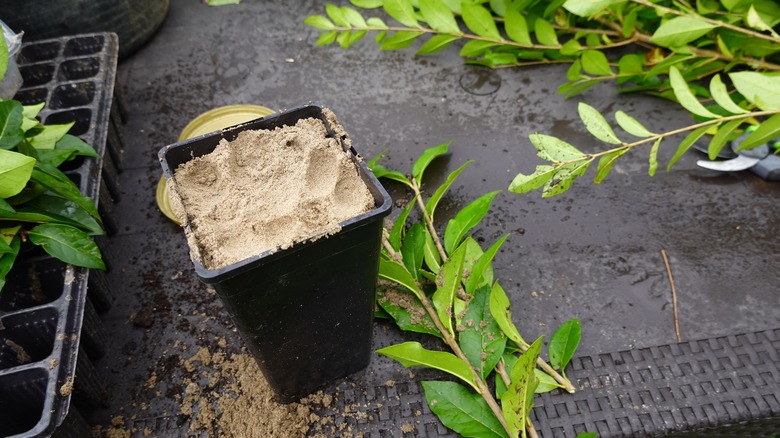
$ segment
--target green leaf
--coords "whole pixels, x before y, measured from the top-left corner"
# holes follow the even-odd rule
[[[632,79],[632,76],[643,75],[644,60],[643,56],[636,54],[628,54],[621,57],[618,63],[618,70],[620,77],[617,78],[618,84],[622,84]]]
[[[490,298],[490,312],[505,335],[516,344],[520,346],[527,346],[527,344],[512,321],[512,315],[510,309],[510,302],[503,288],[496,282],[492,288]]]
[[[621,110],[620,110],[615,113],[615,118],[620,127],[625,131],[634,136],[642,138],[650,137],[656,135],[648,130],[637,120]]]
[[[424,260],[426,265],[432,273],[436,274],[439,272],[441,265],[441,256],[430,233],[426,232],[425,235],[426,240],[424,250]]]
[[[454,182],[456,179],[464,169],[474,161],[469,160],[462,165],[457,169],[449,174],[445,181],[441,186],[437,188],[433,195],[431,196],[426,204],[426,210],[431,219],[434,219],[436,207],[444,195]]]
[[[14,147],[24,139],[24,134],[22,130],[23,112],[23,108],[20,102],[13,100],[0,101],[0,149],[10,149]],[[3,42],[4,48],[4,39],[0,38]]]
[[[597,172],[594,181],[596,184],[600,184],[606,177],[610,172],[616,161],[630,149],[626,147],[627,148],[621,148],[609,153],[602,156],[599,160],[597,167]]]
[[[515,437],[518,431],[523,438],[527,437],[525,428],[531,410],[533,406],[533,399],[538,383],[534,370],[541,350],[542,338],[538,338],[531,346],[516,362],[510,371],[511,382],[507,390],[503,394],[501,398],[502,411],[507,424]]]
[[[88,144],[78,137],[66,133],[55,145],[55,149],[60,150],[65,150],[74,151],[76,155],[97,158],[100,156],[93,147]]]
[[[15,237],[17,237],[18,233],[22,226],[14,226],[16,227],[4,228],[0,229],[0,254],[13,253],[15,252],[12,246],[13,241]]]
[[[555,167],[547,165],[537,165],[535,172],[531,175],[517,174],[511,183],[508,189],[511,192],[520,194],[529,192],[538,189],[548,182],[554,175],[556,171]]]
[[[534,25],[536,38],[538,39],[541,44],[551,46],[560,46],[555,30],[550,23],[545,20],[541,18],[537,18]]]
[[[57,196],[42,194],[24,204],[22,208],[18,209],[18,212],[44,214],[58,221],[81,229],[91,235],[103,235],[104,232],[100,223],[83,209],[73,202]]]
[[[23,116],[29,119],[33,119],[38,116],[38,115],[45,105],[42,101],[41,103],[32,105],[23,105]]]
[[[383,40],[380,45],[380,50],[384,51],[391,50],[396,50],[405,48],[412,44],[414,40],[423,34],[423,32],[411,31],[399,31]]]
[[[425,229],[423,225],[419,223],[415,223],[408,231],[401,247],[402,258],[407,269],[411,274],[419,280],[419,271],[422,267],[425,242]]]
[[[545,198],[556,196],[565,192],[570,188],[576,178],[586,173],[594,158],[570,163],[559,167],[553,177],[544,187],[542,191],[542,197]]]
[[[549,357],[551,366],[555,369],[565,369],[575,352],[579,344],[581,336],[581,326],[578,319],[574,318],[562,324],[554,333],[550,339],[548,350]]]
[[[661,46],[671,48],[677,48],[685,45],[693,41],[706,34],[716,26],[693,16],[678,16],[662,23],[656,30],[651,38],[653,42]]]
[[[437,289],[432,298],[433,304],[444,327],[454,336],[454,332],[452,324],[453,310],[453,301],[460,285],[463,269],[465,254],[465,245],[462,245],[453,253],[450,259],[443,264],[437,275]]]
[[[648,172],[649,176],[654,176],[657,170],[658,164],[657,159],[657,155],[659,147],[662,141],[663,137],[659,137],[653,144],[649,156],[649,163]]]
[[[322,15],[314,15],[307,17],[303,22],[308,25],[316,28],[322,30],[331,30],[336,27],[328,18]]]
[[[761,123],[756,130],[739,145],[738,150],[752,149],[753,148],[759,146],[772,140],[776,137],[780,136],[780,114],[776,114]]]
[[[396,171],[392,171],[388,170],[385,166],[378,164],[373,164],[368,167],[377,178],[384,178],[393,180],[401,183],[411,188],[411,183],[406,176],[401,173]]]
[[[439,32],[458,35],[462,34],[453,13],[445,3],[441,0],[419,0],[420,11],[425,20],[431,28]]]
[[[623,3],[627,0],[567,0],[563,5],[563,8],[576,15],[587,18],[595,15],[607,8],[614,5]]]
[[[408,27],[419,27],[412,4],[409,0],[384,0],[383,5],[385,11],[396,20]]]
[[[687,110],[692,113],[705,118],[717,118],[718,116],[705,108],[698,100],[688,86],[687,82],[679,71],[674,65],[669,68],[669,76],[674,93],[675,96],[680,104]]]
[[[446,48],[453,42],[459,39],[459,37],[450,35],[435,35],[420,47],[416,53],[418,55],[422,55],[434,53],[442,50]]]
[[[414,163],[412,169],[412,176],[417,180],[418,184],[422,184],[422,178],[425,170],[435,158],[447,153],[450,142],[446,142],[436,146],[426,149]]]
[[[598,139],[611,144],[622,144],[622,141],[618,139],[610,125],[597,109],[581,101],[578,106],[578,111],[581,119],[589,132]]]
[[[350,45],[351,38],[352,36],[351,31],[341,31],[336,38],[336,40],[341,47],[345,49],[347,49]]]
[[[341,7],[331,4],[326,4],[326,13],[335,24],[342,27],[352,27],[348,21],[344,15],[344,12]]]
[[[729,73],[729,76],[738,92],[744,96],[749,101],[763,110],[767,110],[780,109],[780,75],[768,73],[744,71],[745,72]]]
[[[364,28],[368,26],[365,20],[359,12],[352,8],[345,6],[340,7],[342,11],[342,15],[350,26],[358,28]]]
[[[377,350],[377,353],[388,357],[397,361],[407,368],[418,366],[441,370],[459,378],[476,390],[478,390],[472,371],[469,365],[451,353],[439,351],[426,350],[419,342],[405,342],[405,343],[394,345]]]
[[[444,235],[444,249],[448,254],[457,247],[466,233],[476,226],[488,212],[493,200],[500,190],[485,194],[478,198],[458,212],[455,217],[448,222]]]
[[[544,393],[549,392],[562,387],[555,379],[546,373],[537,368],[534,368],[534,373],[539,383],[535,390],[535,394],[540,394]]]
[[[576,160],[586,157],[586,155],[571,145],[555,137],[542,134],[532,134],[528,137],[538,151],[537,155],[544,160],[555,162],[564,162]]]
[[[33,137],[29,138],[31,145],[37,149],[53,149],[58,141],[60,141],[68,132],[74,124],[76,122],[72,122],[67,124],[47,125],[43,125],[43,131]]]
[[[460,56],[465,57],[473,57],[481,55],[489,49],[496,46],[500,45],[500,43],[488,41],[475,40],[471,40],[462,47],[460,52]]]
[[[414,207],[417,198],[416,196],[410,200],[401,212],[395,222],[388,238],[390,243],[394,250],[400,251],[403,233],[404,233],[407,219],[411,211]]]
[[[394,282],[406,288],[419,298],[421,293],[414,279],[404,266],[394,261],[382,258],[380,258],[379,265],[379,272],[378,276],[383,279]]]
[[[471,392],[465,387],[456,382],[444,381],[421,381],[425,394],[427,403],[432,412],[438,417],[445,426],[461,436],[466,437],[493,438],[508,438],[501,424],[486,402],[479,394]]]
[[[748,111],[738,106],[731,98],[725,85],[722,81],[719,74],[717,74],[712,77],[710,84],[710,94],[718,105],[725,110],[733,114],[743,114],[748,112]]]
[[[581,52],[583,49],[582,45],[575,39],[572,38],[561,46],[560,53],[563,55],[575,55]],[[581,68],[582,64],[578,59],[577,62],[577,70],[578,74],[576,78],[569,78],[570,80],[574,80],[579,79],[582,75],[578,72]]]
[[[705,126],[697,129],[687,136],[679,145],[677,150],[672,158],[669,162],[667,166],[667,173],[671,168],[682,156],[695,142],[709,130],[710,126]]]
[[[50,255],[72,265],[105,270],[105,266],[102,260],[100,252],[96,244],[88,234],[72,226],[60,224],[41,224],[29,230],[27,236],[33,244],[40,246]]]
[[[598,438],[598,433],[596,432],[586,432],[578,434],[576,438]]]
[[[8,49],[7,44],[4,37],[0,39],[0,80],[4,77],[7,70],[9,59],[9,53]],[[0,285],[0,290],[2,289],[2,285]]]
[[[6,281],[6,277],[13,266],[21,246],[21,240],[18,236],[14,236],[11,241],[10,245],[11,251],[0,256],[0,291],[1,293]]]
[[[438,330],[434,323],[417,297],[404,291],[380,285],[377,289],[377,301],[380,306],[384,310],[390,315],[401,330],[433,335],[441,338],[442,334]]]
[[[751,5],[745,18],[745,24],[750,27],[757,30],[762,31],[766,31],[770,33],[774,38],[780,38],[777,33],[773,30],[771,26],[766,23],[758,13],[753,5]]]
[[[241,0],[208,0],[207,3],[208,6],[214,6],[212,7],[221,6],[235,4],[239,4]]]
[[[472,295],[476,289],[483,284],[487,283],[488,284],[492,283],[492,277],[488,280],[483,277],[490,266],[493,259],[500,248],[509,236],[509,234],[506,234],[497,241],[485,252],[479,257],[472,267],[469,274],[466,277],[465,292]]]
[[[507,339],[503,334],[500,327],[490,313],[489,301],[490,295],[490,286],[485,286],[476,290],[472,299],[469,301],[461,322],[462,329],[458,337],[460,347],[472,366],[476,370],[485,378],[491,373],[503,355]]]
[[[713,137],[708,147],[708,155],[710,160],[715,160],[735,130],[741,125],[744,120],[732,120],[719,127],[717,132]]]
[[[332,31],[325,33],[321,34],[315,44],[318,46],[329,45],[335,42],[337,38],[338,32],[336,31]]]
[[[31,176],[36,160],[32,158],[16,152],[0,149],[0,198],[7,198],[15,195],[21,192],[26,185]]]
[[[386,23],[381,19],[376,17],[371,17],[367,19],[367,23],[369,26],[378,28],[387,29],[388,27]]]
[[[350,3],[357,7],[368,9],[373,9],[378,8],[383,6],[383,0],[350,0]]]
[[[622,33],[623,37],[627,39],[631,37],[634,32],[636,28],[637,15],[638,15],[637,9],[633,9],[626,15],[622,25]]]
[[[532,44],[526,19],[518,10],[512,9],[508,9],[505,15],[504,27],[509,38],[520,44],[531,46]]]
[[[462,18],[468,28],[478,36],[495,40],[502,40],[501,36],[497,28],[496,23],[490,11],[486,8],[477,4],[464,2],[461,6],[461,10]]]
[[[31,179],[51,191],[67,199],[72,201],[85,210],[91,215],[99,220],[100,218],[99,214],[92,199],[82,195],[78,187],[59,170],[38,161],[33,169]]]
[[[600,76],[613,76],[614,74],[604,53],[598,50],[585,50],[581,56],[581,62],[583,70],[588,74]]]

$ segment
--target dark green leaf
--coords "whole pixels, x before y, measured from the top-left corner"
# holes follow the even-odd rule
[[[541,18],[537,18],[535,22],[535,34],[540,43],[544,45],[551,46],[559,46],[559,42],[555,30],[550,23],[545,20]]]
[[[400,251],[402,239],[405,229],[407,219],[417,200],[416,196],[410,200],[401,212],[395,222],[388,238],[390,243],[394,250]]]
[[[35,159],[16,152],[0,149],[0,198],[8,198],[21,192],[24,188],[29,180],[36,162]]]
[[[510,371],[511,382],[508,388],[501,396],[502,409],[506,423],[512,430],[515,437],[519,431],[522,437],[526,438],[526,424],[533,405],[533,398],[538,382],[534,370],[542,347],[542,338],[538,338],[530,347],[516,362]]]
[[[436,208],[441,199],[454,182],[455,180],[465,168],[473,162],[471,160],[466,162],[457,169],[448,175],[447,179],[441,186],[437,188],[433,195],[431,196],[426,204],[426,211],[433,221]]]
[[[398,284],[405,287],[417,297],[419,298],[421,293],[414,279],[404,266],[394,261],[380,258],[379,267],[379,277]]]
[[[649,163],[648,172],[649,176],[654,176],[657,170],[658,163],[657,160],[657,155],[659,147],[663,138],[664,137],[659,137],[654,143],[651,149],[649,157]]]
[[[491,373],[503,354],[507,339],[490,313],[489,299],[491,294],[489,286],[483,286],[476,290],[472,299],[468,302],[465,313],[462,318],[460,332],[458,338],[461,349],[473,367],[485,378]]]
[[[478,224],[487,213],[495,196],[501,191],[499,190],[484,195],[478,198],[458,212],[456,216],[448,222],[444,235],[444,250],[448,253],[454,250],[460,243],[463,237],[473,228]]]
[[[375,164],[368,167],[377,178],[385,178],[393,180],[401,183],[411,188],[411,183],[406,176],[401,173],[396,171],[392,171],[388,170],[385,166],[379,164]]]
[[[461,32],[453,13],[445,3],[441,0],[419,0],[420,11],[428,25],[433,29],[442,33],[459,35]]]
[[[17,211],[21,213],[34,213],[46,215],[59,222],[80,228],[91,235],[100,235],[104,234],[102,227],[95,219],[83,209],[73,202],[60,197],[43,194],[28,202],[24,206]]]
[[[615,113],[615,118],[617,122],[623,130],[634,136],[644,138],[651,137],[655,134],[646,129],[641,123],[634,118],[630,116],[624,112],[619,110]]]
[[[495,21],[489,10],[482,6],[476,4],[464,2],[461,6],[461,10],[462,18],[468,28],[478,36],[495,40],[502,40],[501,36],[498,31]]]
[[[611,170],[618,158],[625,154],[630,149],[626,148],[621,148],[609,153],[602,156],[599,160],[597,167],[597,172],[594,181],[596,184],[600,184],[604,180]]]
[[[485,252],[477,260],[472,267],[468,275],[464,275],[466,278],[465,292],[472,295],[476,289],[487,282],[488,285],[492,283],[492,277],[488,280],[483,277],[490,267],[491,266],[491,262],[504,242],[508,238],[509,234],[506,234],[497,241]]]
[[[100,219],[99,214],[92,199],[82,195],[79,189],[70,179],[57,169],[42,163],[38,162],[33,169],[31,179],[55,193],[67,199],[72,201],[85,210],[96,219]]]
[[[316,28],[322,30],[331,30],[336,27],[328,18],[322,15],[314,15],[307,17],[303,22],[308,25]]]
[[[533,134],[528,137],[538,151],[537,155],[542,159],[554,162],[565,162],[584,158],[586,155],[571,145],[555,137],[542,134]]]
[[[421,223],[416,223],[408,230],[401,246],[401,251],[404,263],[408,271],[419,280],[419,271],[422,267],[425,242],[425,228]]]
[[[633,9],[626,15],[623,21],[622,26],[622,34],[624,38],[630,38],[636,29],[637,13],[638,9]]]
[[[509,38],[516,42],[524,45],[531,46],[532,44],[527,23],[525,17],[517,10],[513,9],[509,9],[505,15],[504,27]]]
[[[386,12],[392,17],[401,23],[408,27],[419,27],[412,4],[409,0],[384,0],[383,5]]]
[[[534,173],[529,175],[519,174],[515,176],[508,189],[511,192],[520,194],[529,192],[538,189],[548,182],[554,175],[556,171],[555,167],[547,165],[538,165]]]
[[[685,45],[693,41],[706,34],[716,26],[693,16],[678,16],[662,23],[654,33],[651,39],[655,43],[661,46],[671,48],[677,48]]]
[[[493,286],[490,297],[490,312],[505,335],[516,344],[520,346],[528,346],[512,321],[512,315],[510,309],[510,302],[503,288],[496,282]]]
[[[454,336],[454,332],[452,324],[453,310],[453,301],[460,284],[462,276],[466,245],[462,245],[452,254],[450,259],[443,264],[437,275],[437,289],[432,298],[433,304],[441,321],[443,326]]]
[[[28,231],[27,236],[33,244],[40,246],[50,255],[72,265],[105,270],[105,266],[102,260],[100,252],[97,246],[90,236],[77,228],[68,225],[58,224],[41,224]]]
[[[399,31],[381,41],[380,50],[396,50],[405,48],[412,44],[414,40],[423,34],[423,32],[411,31]]]
[[[597,138],[605,142],[613,144],[622,144],[622,141],[618,139],[610,125],[597,109],[581,101],[578,106],[578,111],[581,119],[589,132]]]
[[[734,132],[742,123],[745,120],[732,120],[719,127],[717,132],[713,137],[708,147],[708,155],[710,160],[715,160]]]
[[[424,250],[424,260],[426,265],[433,274],[437,274],[439,272],[441,265],[441,256],[429,232],[426,231],[425,235],[426,239]]]
[[[717,104],[727,111],[734,114],[743,114],[748,111],[740,107],[732,100],[726,86],[721,80],[720,75],[717,74],[712,77],[710,84],[710,93]]]
[[[753,148],[759,146],[772,140],[780,135],[780,114],[776,114],[761,123],[756,130],[739,145],[738,150],[752,149]]]
[[[563,370],[567,365],[575,353],[580,341],[581,333],[580,321],[575,318],[563,323],[555,332],[550,339],[548,350],[549,357],[551,366],[555,369],[559,369]]]
[[[420,47],[416,53],[418,55],[422,55],[434,53],[442,50],[446,48],[454,41],[458,40],[460,37],[449,35],[435,35]]]
[[[377,301],[381,307],[392,317],[401,330],[433,335],[439,337],[443,336],[436,327],[434,323],[417,297],[412,294],[390,287],[385,287],[380,285],[377,290]]]
[[[581,56],[582,67],[585,72],[592,75],[601,76],[612,76],[614,74],[604,53],[598,50],[585,50]]]
[[[546,198],[558,195],[568,190],[571,186],[576,178],[583,175],[587,170],[589,166],[592,162],[593,158],[588,159],[575,162],[560,166],[551,180],[544,186],[542,198]]]
[[[21,240],[18,236],[14,236],[10,244],[11,251],[3,254],[0,258],[0,291],[1,293],[6,281],[6,277],[8,273],[13,266],[21,246]]]
[[[472,392],[465,387],[455,382],[443,381],[421,381],[425,394],[427,403],[432,412],[436,414],[445,426],[461,436],[466,437],[491,438],[508,438],[502,426],[484,399],[478,394]]]
[[[23,112],[23,108],[20,102],[13,100],[0,101],[0,149],[10,149],[14,147],[24,139],[24,133],[22,130]],[[4,39],[1,47],[5,47]]]
[[[73,158],[76,152],[72,150],[52,149],[42,149],[37,152],[37,156],[39,161],[43,163],[47,164],[53,167],[59,167],[63,163]]]
[[[603,80],[597,79],[579,83],[569,83],[561,85],[558,89],[558,94],[564,94],[566,99],[579,93],[597,84]]]
[[[705,118],[716,118],[718,116],[708,110],[700,103],[691,90],[688,85],[687,82],[677,68],[672,65],[669,69],[669,76],[674,93],[675,96],[681,105],[690,112]]]
[[[426,149],[414,163],[412,169],[412,176],[417,180],[418,184],[422,184],[423,175],[425,170],[435,158],[447,153],[450,142],[446,142],[436,146]]]
[[[473,389],[478,390],[473,373],[469,365],[451,353],[439,351],[426,350],[419,342],[406,342],[404,343],[395,345],[377,350],[377,353],[381,354],[397,361],[407,368],[419,366],[441,370],[459,378],[470,385]]]
[[[668,172],[671,168],[682,156],[699,138],[705,134],[710,127],[709,126],[705,126],[697,129],[687,136],[680,144],[676,152],[672,158],[669,162],[667,166],[667,170]]]
[[[10,253],[15,253],[16,251],[13,247],[13,241],[15,237],[17,237],[21,226],[14,226],[16,227],[4,228],[0,228],[0,255]]]

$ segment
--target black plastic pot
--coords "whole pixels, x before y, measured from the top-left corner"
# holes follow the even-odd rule
[[[367,213],[343,222],[339,233],[273,253],[269,251],[221,269],[207,270],[200,260],[193,260],[197,274],[202,281],[213,286],[223,301],[280,402],[292,402],[334,380],[360,370],[368,365],[370,357],[376,282],[384,216],[391,211],[391,198],[361,160],[353,158],[364,181],[375,199],[375,208]],[[170,179],[178,166],[196,157],[211,153],[222,138],[233,140],[243,130],[268,129],[295,124],[298,120],[313,117],[323,120],[333,134],[320,106],[308,105],[165,147],[159,153],[165,176]]]

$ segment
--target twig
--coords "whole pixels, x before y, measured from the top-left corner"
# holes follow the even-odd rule
[[[661,251],[667,271],[671,287],[672,296],[673,302],[673,311],[675,330],[678,343],[682,342],[680,333],[678,315],[677,298],[675,284],[670,266],[667,255],[664,249],[662,247]]]

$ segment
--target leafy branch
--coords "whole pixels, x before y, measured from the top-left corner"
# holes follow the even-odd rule
[[[621,92],[643,92],[676,101],[701,122],[659,134],[650,133],[640,122],[624,113],[616,114],[618,125],[630,134],[644,139],[636,142],[624,142],[618,139],[598,111],[588,105],[584,111],[598,115],[583,120],[596,138],[618,146],[595,154],[584,154],[569,144],[567,158],[553,157],[540,149],[555,143],[549,136],[531,135],[531,141],[550,165],[540,166],[532,176],[518,175],[509,190],[523,192],[529,187],[543,188],[544,197],[566,192],[575,178],[585,173],[593,160],[600,159],[595,182],[602,182],[617,159],[636,146],[650,144],[650,175],[656,172],[658,149],[662,141],[676,134],[692,131],[680,144],[671,165],[697,140],[710,133],[710,156],[743,133],[746,126],[753,124],[762,134],[743,144],[743,148],[760,146],[756,138],[770,139],[780,134],[773,119],[780,107],[780,37],[775,29],[780,23],[780,5],[773,2],[699,1],[694,7],[683,1],[615,0],[515,1],[501,0],[479,1],[439,0],[351,0],[353,5],[362,9],[380,8],[401,25],[388,26],[381,17],[364,18],[357,9],[345,6],[326,5],[326,15],[311,15],[304,22],[324,31],[317,42],[318,46],[336,43],[347,49],[372,31],[377,33],[375,40],[382,51],[407,48],[421,37],[429,37],[417,50],[418,55],[434,53],[462,40],[460,53],[468,63],[497,68],[520,67],[531,65],[569,63],[566,82],[557,89],[567,99],[607,80],[616,83]],[[606,132],[612,132],[607,141],[601,137]],[[636,50],[615,50],[623,46]],[[596,136],[590,126],[602,133]],[[701,83],[710,80],[708,88]]]
[[[530,344],[524,340],[512,322],[509,298],[493,276],[492,261],[509,235],[504,236],[484,251],[476,241],[467,235],[486,215],[498,191],[485,194],[466,206],[449,221],[441,237],[435,228],[435,214],[438,204],[457,178],[471,162],[467,162],[449,175],[444,183],[426,200],[422,192],[420,182],[428,165],[448,150],[447,143],[426,150],[413,164],[411,177],[378,164],[379,156],[368,164],[377,177],[395,180],[410,188],[415,196],[401,212],[390,230],[384,230],[378,277],[388,282],[380,287],[378,303],[402,330],[424,333],[440,338],[451,352],[429,350],[414,341],[379,349],[379,353],[397,360],[406,367],[421,366],[441,370],[458,378],[461,382],[422,382],[428,405],[446,426],[465,436],[536,437],[536,432],[528,417],[533,404],[533,394],[559,388],[574,393],[572,383],[554,369],[563,370],[572,358],[580,339],[580,326],[577,320],[568,321],[552,336],[548,350],[550,364],[540,358],[541,338]],[[422,219],[408,227],[410,213],[416,206]],[[495,374],[496,390],[495,396],[488,385],[488,376]]]

